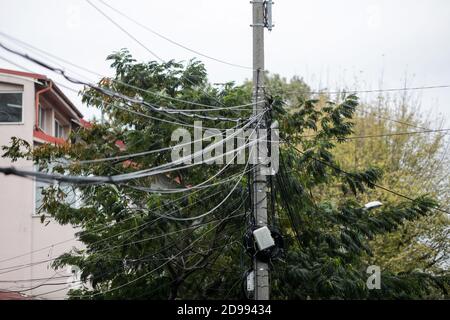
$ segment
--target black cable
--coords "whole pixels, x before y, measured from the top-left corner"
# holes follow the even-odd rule
[[[84,71],[98,77],[107,79],[111,81],[142,92],[148,93],[159,98],[183,103],[202,107],[211,108],[212,111],[218,109],[215,106],[192,101],[186,100],[164,95],[158,92],[145,89],[135,86],[117,79],[111,78],[105,75],[100,74],[87,68],[83,66],[78,65],[70,61],[66,60],[44,50],[38,48],[30,44],[11,36],[0,31],[0,35],[1,35],[16,43],[17,43],[23,47],[39,52],[41,56],[44,55],[70,65],[76,68]],[[238,107],[242,107],[251,106],[253,103],[241,105],[228,107],[227,109],[233,109]],[[57,62],[55,63],[64,68],[64,66]],[[8,61],[10,64],[16,65],[14,62]],[[205,109],[198,109],[194,111],[202,111]],[[77,74],[81,77],[81,75],[73,71],[70,72]],[[28,70],[30,72],[34,72],[29,70]]]
[[[341,141],[350,140],[362,139],[377,138],[395,136],[411,135],[418,134],[434,133],[443,132],[449,132],[450,128],[443,128],[445,129],[440,129],[428,130],[420,131],[402,132],[398,132],[383,134],[366,135],[360,136],[353,136],[338,138],[330,138],[326,141],[331,140],[343,140]],[[293,137],[304,138],[311,138],[319,136],[321,134],[316,134],[312,135],[305,135],[295,136]]]
[[[106,14],[99,8],[90,1],[86,0],[88,3],[90,5],[95,9],[108,20],[112,23],[129,37],[139,44],[141,46],[147,51],[159,60],[163,60],[161,58],[144,44],[135,37],[118,23]]]
[[[121,26],[110,17],[105,14],[102,10],[93,4],[90,0],[86,0],[88,3],[98,11],[111,22],[131,38],[139,44],[146,50],[155,57],[163,63],[167,63],[167,62],[158,56],[156,55],[150,50],[147,47],[124,28]],[[204,89],[200,88],[200,89],[205,95],[214,100],[219,104],[224,107],[224,104],[219,101],[219,100],[207,93]],[[196,85],[193,81],[189,79],[190,78],[183,75],[182,74],[182,78],[187,81],[192,85]]]
[[[103,88],[93,84],[67,75],[65,71],[59,68],[54,67],[38,59],[32,57],[27,54],[22,53],[10,48],[2,43],[0,43],[0,47],[13,54],[20,56],[62,76],[67,80],[75,84],[87,86],[92,89],[104,95],[114,98],[118,98],[133,104],[141,105],[148,108],[157,113],[176,114],[182,115],[191,118],[195,118],[216,121],[226,121],[237,122],[243,120],[240,118],[213,117],[192,113],[188,113],[181,110],[167,108],[139,99],[130,97],[118,92],[108,89]]]
[[[280,197],[286,209],[291,226],[293,229],[296,236],[296,239],[300,247],[301,245],[301,241],[300,232],[298,228],[297,224],[295,220],[295,213],[290,206],[289,199],[286,198],[290,192],[286,189],[287,183],[285,175],[286,169],[282,154],[280,153],[280,170],[276,177],[277,182],[278,186]]]
[[[141,23],[122,12],[117,9],[113,7],[108,3],[102,0],[99,0],[102,4],[108,7],[112,10],[141,27],[155,35],[173,44],[191,52],[198,55],[214,61],[228,65],[245,69],[253,70],[253,68],[251,67],[228,62],[202,53],[196,50],[192,49],[173,40],[151,29],[147,26]]]
[[[386,117],[373,113],[373,111],[371,111],[359,110],[359,112],[375,116],[375,117],[380,119],[389,121],[400,124],[415,128],[421,129],[424,130],[430,130],[430,129],[407,122],[400,120],[390,118]]]
[[[413,202],[415,199],[395,191],[389,189],[385,187],[372,182],[371,183],[372,185],[380,189],[395,195]],[[351,177],[353,177],[354,176],[350,173],[326,161],[313,157],[311,157],[312,159],[330,167],[337,171],[338,171],[347,175]],[[289,144],[293,149],[302,154],[305,155],[305,153],[304,152],[300,150],[289,142],[285,140],[285,142]],[[450,214],[450,211],[447,211],[439,207],[434,208],[434,209],[447,214]]]
[[[2,268],[0,270],[7,270],[0,273],[1,274],[12,272],[44,263],[56,260],[57,258],[53,258],[51,259],[47,259],[39,261],[33,263],[29,263],[20,265],[16,265]],[[148,225],[149,221],[131,229],[127,229],[127,230],[100,240],[90,244],[92,246],[116,237],[132,230],[132,229],[141,228],[144,226]],[[150,238],[142,239],[137,241],[126,243],[119,244],[120,246],[125,245],[129,245],[137,243],[141,243],[147,241],[157,239],[158,237],[152,237]],[[179,232],[194,229],[193,232],[197,228],[210,223],[217,221],[217,220],[196,224],[194,227],[187,228],[183,230],[178,230]],[[119,245],[114,246],[116,247],[110,247],[101,250],[97,250],[96,253],[107,251],[118,247]],[[175,210],[167,214],[168,215],[176,212],[179,210]],[[151,220],[152,224],[157,220],[159,220],[159,217],[155,220]],[[228,219],[226,218],[219,221],[223,222]],[[162,238],[165,234],[158,236]],[[192,206],[196,203],[194,203],[188,206]],[[235,209],[230,215],[236,211]],[[207,197],[211,197],[217,194]],[[233,205],[239,202],[237,201]],[[151,254],[155,256],[155,253]],[[102,256],[98,257],[101,258]]]
[[[276,220],[275,201],[276,201],[273,177],[271,173],[268,178],[269,180],[271,205],[270,216],[270,221],[271,225],[276,225]],[[273,120],[272,108],[270,107],[266,117],[267,121],[266,122],[266,126],[269,138],[271,144],[272,134],[272,129],[271,127]],[[268,158],[272,160],[272,149],[270,146],[268,149]]]
[[[154,259],[156,258],[149,259],[149,257],[153,257],[177,245],[176,244],[192,235],[196,229],[204,225],[219,221],[216,227],[225,221],[236,217],[241,215],[231,215],[242,207],[242,201],[240,206],[229,214],[224,218],[202,223],[197,224],[194,229],[188,234],[180,238],[178,238],[158,251],[145,256],[138,259],[134,259],[131,263],[159,260],[167,261],[168,260],[173,260],[172,258],[166,257],[162,259]],[[114,269],[97,276],[97,277],[102,276],[108,275],[120,269]],[[39,296],[54,292],[61,291],[68,289],[67,287],[53,291],[44,293],[35,296]],[[27,291],[35,289],[43,285],[39,285],[28,289],[17,290],[17,292]],[[80,280],[72,283],[81,283],[84,281]],[[228,242],[224,247],[229,245]],[[234,202],[238,204],[238,201]],[[184,248],[183,251],[187,251]],[[101,256],[96,258],[102,258]],[[50,260],[54,260],[57,258],[55,258]],[[124,261],[121,258],[120,261]],[[52,279],[51,277],[47,279]],[[123,266],[119,267],[122,268]]]
[[[420,90],[433,89],[446,88],[450,88],[450,85],[445,84],[445,85],[423,86],[414,87],[394,88],[383,89],[361,90],[351,90],[345,91],[347,90],[337,91],[312,91],[300,92],[297,90],[284,92],[287,94],[297,93],[308,94],[344,94],[371,93],[391,92],[400,91],[407,91]]]

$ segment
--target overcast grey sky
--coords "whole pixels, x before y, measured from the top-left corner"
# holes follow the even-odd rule
[[[450,85],[450,0],[339,0],[277,0],[273,10],[273,19],[276,26],[271,33],[266,32],[266,69],[289,78],[294,75],[302,76],[315,89],[331,88],[374,89],[403,87],[406,76],[408,86]],[[102,74],[112,74],[104,57],[113,51],[127,46],[139,60],[155,59],[103,17],[83,0],[49,0],[43,1],[21,0],[0,0],[0,30],[51,53]],[[110,4],[151,28],[178,42],[209,55],[242,65],[251,65],[251,6],[248,0],[174,0],[168,1],[144,0],[113,0]],[[188,60],[193,54],[171,44],[142,29],[105,8],[110,15],[152,50],[164,59]],[[436,114],[440,112],[450,121],[450,88],[426,90],[415,93],[422,98],[423,108]],[[238,83],[251,76],[250,71],[202,59],[206,63],[211,82],[221,82],[233,80]],[[58,80],[57,76],[0,50],[0,56],[4,56],[38,72],[44,73]],[[93,112],[78,103],[82,112],[89,117]],[[16,68],[0,60],[0,67]],[[70,97],[77,101],[76,95],[65,90]],[[94,80],[94,76],[82,73]]]

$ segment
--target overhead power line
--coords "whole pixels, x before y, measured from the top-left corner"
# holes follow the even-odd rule
[[[230,118],[217,116],[213,117],[192,113],[188,113],[178,109],[173,109],[157,105],[146,101],[141,98],[134,98],[112,90],[97,86],[97,85],[78,79],[67,75],[65,71],[59,68],[54,67],[38,59],[32,57],[27,54],[19,52],[10,48],[2,43],[0,43],[0,46],[7,51],[22,57],[39,65],[62,76],[67,80],[75,84],[88,86],[89,87],[104,95],[114,98],[118,98],[131,103],[141,105],[148,108],[153,111],[158,113],[177,114],[185,116],[189,118],[196,118],[217,121],[224,121],[239,122],[244,119],[239,118]]]
[[[192,124],[183,121],[169,116],[169,118],[176,120],[169,120],[149,115],[145,113],[139,112],[130,108],[134,107],[129,103],[125,102],[124,103],[128,108],[118,105],[114,103],[108,102],[100,98],[89,94],[83,91],[84,96],[96,101],[100,103],[104,106],[110,106],[113,108],[128,112],[138,116],[162,122],[180,126],[185,127],[195,128],[196,126]],[[75,93],[79,93],[80,92],[63,84],[57,81],[54,81],[57,85]],[[209,127],[203,126],[202,129],[212,129],[219,130],[224,132],[228,129],[220,129]],[[239,127],[238,123],[237,125],[229,129],[235,129]],[[250,117],[252,118],[248,118],[248,121],[250,121],[255,117]],[[0,56],[0,59],[5,59]]]
[[[171,235],[180,233],[185,231],[194,230],[206,225],[219,221],[223,221],[231,219],[242,216],[244,214],[240,214],[232,215],[238,210],[234,210],[232,213],[225,218],[220,219],[216,219],[205,222],[197,223],[188,227],[176,230],[172,232],[168,232],[154,236],[148,237],[134,241],[129,242],[125,242],[113,246],[109,246],[103,249],[95,250],[96,254],[100,254],[97,258],[101,258],[106,257],[106,253],[112,250],[112,249],[119,248],[125,245],[130,246],[135,244],[142,243],[167,237]],[[59,258],[57,257],[38,261],[31,263],[16,265],[11,266],[0,269],[1,270],[8,270],[0,273],[1,274],[8,273],[32,267],[57,260]],[[97,245],[102,242],[106,241],[129,232],[136,228],[132,228],[104,239],[102,239],[90,244],[92,246]],[[152,252],[150,256],[153,256],[163,251],[168,248],[172,247],[175,242],[173,242],[162,249],[157,252]],[[144,257],[139,259],[130,259],[134,262],[139,261],[144,261]],[[5,282],[20,282],[18,281],[26,282],[26,280],[20,280],[16,281],[0,281],[0,283]],[[139,228],[144,226],[148,223],[144,223],[142,226],[138,226]],[[212,195],[212,196],[217,195],[217,193]],[[199,202],[197,200],[195,204]],[[166,258],[161,260],[166,260]]]
[[[28,282],[43,281],[51,279],[60,279],[73,277],[70,275],[68,275],[66,276],[51,277],[43,278],[24,279],[0,280],[0,283],[15,283]]]
[[[173,121],[155,117],[133,110],[119,106],[113,103],[105,102],[104,100],[94,96],[87,93],[82,94],[87,97],[97,101],[101,103],[105,106],[110,106],[121,110],[126,111],[141,117],[148,118],[159,121],[176,125],[183,127],[187,127],[196,128],[196,126],[188,123],[182,122]],[[136,157],[157,153],[165,151],[172,150],[174,147],[161,148],[161,149],[145,151],[143,152],[126,155],[117,156],[97,159],[92,160],[76,161],[70,163],[84,164],[88,164],[106,161],[116,161],[124,159],[130,159]],[[29,72],[33,72],[33,71],[0,55],[0,59],[5,61],[25,71]],[[57,85],[70,91],[75,93],[79,93],[79,91],[75,89],[69,87],[57,81],[54,81]],[[179,147],[193,143],[203,141],[208,138],[203,137],[201,139],[186,143],[176,145]],[[228,129],[220,129],[202,126],[202,129],[212,129],[219,130],[225,134]],[[251,121],[257,118],[256,116],[252,116],[247,121]],[[229,129],[237,129],[241,126],[239,124]],[[213,109],[207,109],[208,111]]]
[[[139,170],[134,172],[109,176],[72,176],[57,174],[52,174],[26,170],[20,170],[13,167],[6,167],[0,168],[0,172],[7,174],[11,174],[24,177],[34,177],[41,180],[66,182],[76,184],[119,183],[131,180],[158,175],[164,173],[170,172],[176,170],[185,169],[201,164],[191,160],[213,150],[218,146],[223,145],[229,140],[233,139],[247,127],[251,125],[254,121],[251,121],[242,127],[241,129],[234,132],[218,142],[210,144],[202,150],[198,151],[191,155],[186,156],[174,161],[167,163],[148,169]],[[238,151],[251,145],[259,142],[257,138],[256,140],[232,150],[233,151]],[[218,155],[207,160],[212,161],[223,157],[223,155]],[[184,163],[189,160],[192,163],[178,167],[176,166]],[[257,116],[260,117],[259,123],[265,113]]]
[[[375,117],[389,121],[395,122],[401,124],[411,127],[415,128],[424,129],[424,131],[407,132],[387,134],[382,135],[362,136],[346,137],[345,140],[371,138],[391,136],[402,135],[417,134],[437,132],[444,131],[448,131],[448,129],[442,129],[434,130],[413,124],[407,122],[385,117],[375,114],[374,115]],[[128,155],[92,160],[81,161],[77,162],[81,164],[86,163],[93,163],[97,162],[117,160],[129,158],[137,157],[162,151],[172,149],[172,147],[169,147],[158,150],[154,150]],[[158,118],[132,110],[115,105],[111,103],[105,103],[105,105],[113,106],[113,107],[136,114],[137,115],[160,121],[178,125],[182,126],[195,127],[189,124]],[[28,69],[23,66],[12,61],[4,57],[0,57],[2,59],[9,63],[14,65],[28,72],[32,72],[32,70]],[[78,91],[65,85],[55,81],[58,85],[66,89],[74,92],[78,92]],[[84,93],[84,95],[98,101],[104,102],[104,100],[94,96]],[[301,136],[304,137],[313,137],[317,135],[315,135]],[[365,113],[370,113],[370,111],[361,111]],[[201,111],[201,109],[198,109],[194,111]],[[206,109],[206,111],[212,110],[214,109]]]
[[[374,186],[380,189],[395,195],[402,198],[406,199],[410,201],[414,201],[416,200],[408,196],[395,191],[375,183],[370,183]],[[352,174],[336,166],[329,162],[313,157],[310,158],[314,160],[321,163],[349,176],[353,176]],[[293,149],[300,153],[304,155],[306,153],[299,149],[294,145],[290,142],[286,140],[283,141],[287,143],[293,148]],[[450,212],[438,207],[434,208],[434,209],[447,214],[450,214]]]
[[[76,240],[76,236],[71,238],[40,248],[18,255],[4,259],[0,260],[0,264],[5,262],[10,261],[46,250],[67,243],[71,241]],[[152,212],[152,210],[156,210],[168,205],[182,201],[190,196],[197,193],[202,190],[196,190],[189,194],[186,194],[175,199],[161,204],[155,208],[149,209],[146,211],[148,214]],[[110,224],[96,229],[82,234],[93,234],[107,229],[111,227]],[[135,219],[134,214],[129,217],[119,221],[118,223],[121,224],[131,220]],[[148,225],[156,221],[161,220],[161,216],[156,218],[157,219],[144,223],[144,225]],[[127,211],[135,211],[142,210],[141,208],[127,208]],[[125,231],[129,232],[128,231],[136,229],[138,227],[134,227]],[[121,234],[115,234],[114,236],[122,235],[124,232],[119,233]],[[100,242],[108,239],[103,239],[98,241]]]
[[[159,270],[170,262],[174,260],[187,250],[188,250],[194,246],[197,242],[206,237],[206,235],[216,228],[222,223],[220,222],[215,226],[213,227],[209,230],[205,232],[198,238],[194,240],[187,246],[182,250],[176,254],[174,255],[164,263],[155,268],[148,272],[147,272],[141,276],[135,278],[126,283],[102,292],[93,294],[90,296],[96,296],[100,294],[106,294],[117,290],[127,286],[140,280],[147,277],[151,274]]]
[[[138,87],[96,72],[83,66],[81,66],[65,59],[59,57],[49,52],[36,47],[19,39],[0,31],[0,35],[4,36],[10,40],[32,49],[55,59],[91,74],[102,78],[106,78],[116,83],[144,92],[151,94],[160,98],[179,102],[194,105],[207,107],[213,110],[227,110],[235,108],[241,108],[253,105],[253,103],[227,107],[219,108],[215,106],[177,98],[164,95],[159,92],[149,90]],[[450,88],[450,85],[445,84],[443,85],[408,87],[398,88],[376,89],[354,90],[348,90],[328,91],[324,90],[318,91],[308,91],[304,93],[309,94],[340,94],[345,93],[349,94],[354,93],[377,93],[386,92],[405,91],[424,90],[431,89]],[[294,91],[288,91],[282,93],[287,94],[303,93],[296,90]],[[193,110],[182,110],[185,111],[197,111],[195,112],[208,111],[201,109],[195,109]],[[397,122],[405,124],[404,123],[396,120],[388,119],[388,120]],[[422,129],[427,129],[425,128],[418,127]],[[415,127],[414,125],[410,125]]]
[[[159,215],[157,218],[134,227],[125,230],[103,239],[96,241],[90,245],[97,245],[110,239],[115,238],[136,229],[140,229],[154,223],[164,217]],[[13,260],[22,257],[55,247],[61,244],[76,240],[74,236],[73,238],[63,241],[38,249],[36,249],[27,253],[1,260],[0,263]],[[56,258],[48,259],[32,263],[16,265],[5,267],[0,270],[9,270],[4,273],[7,273],[37,265],[55,260]],[[208,196],[203,197],[183,208],[184,209],[191,207],[200,202],[215,196],[221,192],[216,192]],[[164,234],[159,236],[155,236],[126,244],[130,245],[134,243],[146,242],[144,241],[152,240],[166,236],[168,234]],[[183,196],[171,201],[160,205],[152,210],[154,210],[178,201],[185,199],[188,196]],[[83,234],[93,234],[109,228],[111,226],[105,226]],[[149,209],[135,208],[128,208],[133,210],[144,211],[150,213]],[[201,223],[196,223],[195,226],[197,227],[214,222],[213,220],[209,222]],[[136,217],[130,215],[130,217],[118,222],[123,223]],[[175,209],[164,216],[169,216],[179,211],[179,209]],[[177,230],[179,232],[193,228],[189,228]],[[200,190],[195,190],[191,195],[198,192]]]
[[[167,37],[145,25],[134,19],[128,15],[117,9],[112,6],[103,0],[99,0],[103,5],[109,8],[118,14],[137,25],[155,35],[175,45],[195,54],[214,61],[231,66],[250,70],[254,69],[251,67],[233,63],[207,55],[196,50],[190,48],[171,39]]]
[[[0,263],[2,263],[13,260],[39,252],[67,243],[71,241],[76,240],[76,237],[72,237],[72,238],[62,241],[37,249],[31,251],[26,253],[0,260]],[[203,190],[197,190],[192,191],[194,192],[186,194],[173,200],[163,203],[154,208],[144,210],[147,214],[154,212],[152,210],[156,210],[168,205],[182,201],[190,196],[191,196]],[[142,225],[125,230],[118,234],[113,235],[113,237],[118,236],[135,229],[143,227],[162,219],[162,217],[158,217],[155,219],[147,222]],[[107,229],[111,227],[110,225],[104,226],[83,234],[93,234]],[[135,219],[135,218],[132,214],[130,217],[119,221],[119,224]],[[129,211],[144,211],[143,208],[125,208]],[[96,242],[96,244],[104,241],[110,239],[108,238],[102,239]],[[187,206],[189,207],[199,202],[197,201]],[[175,211],[168,213],[169,214],[175,213]],[[200,198],[205,199],[205,196]]]
[[[367,89],[357,90],[345,89],[333,91],[322,90],[316,91],[310,91],[290,90],[282,92],[284,94],[297,94],[295,93],[302,94],[321,94],[325,95],[330,94],[330,95],[345,94],[371,93],[393,92],[406,91],[424,90],[435,89],[439,89],[450,88],[450,84],[444,84],[442,85],[421,86],[409,87],[394,88],[378,89]]]
[[[238,181],[235,185],[232,190],[222,202],[213,209],[204,214],[200,215],[203,217],[210,214],[223,204],[226,200],[236,188],[243,176],[248,170],[246,170],[246,169],[248,165],[249,161],[248,159],[246,167],[243,172],[240,176]],[[198,219],[200,216],[191,218],[171,218],[170,213],[166,215],[162,215],[157,219],[164,218],[174,220],[180,220],[182,221]],[[76,238],[73,238],[66,240],[50,246],[33,251],[34,252],[42,251],[43,250],[47,249],[56,245],[62,244],[75,239]],[[11,270],[9,269],[18,267],[21,268],[19,269],[28,267],[28,263],[27,265],[12,266],[4,268],[9,270],[5,272],[10,272],[16,270]],[[22,254],[24,255],[20,255],[7,259],[1,260],[0,262],[3,262],[11,260],[27,255],[28,254]],[[223,167],[215,176],[216,176],[221,173],[224,169]],[[44,262],[52,261],[50,260],[46,260],[41,262],[42,263],[46,263]],[[212,179],[211,177],[208,181]],[[113,236],[117,236],[117,234]],[[101,240],[102,241],[105,239]]]
[[[432,133],[445,132],[449,132],[450,128],[446,128],[444,129],[440,129],[428,130],[420,131],[402,132],[398,132],[383,134],[368,135],[358,136],[352,136],[340,138],[333,138],[330,140],[343,140],[341,141],[350,140],[362,139],[379,138],[384,137],[399,136],[408,135],[423,134]],[[316,134],[312,135],[303,135],[297,137],[306,138],[311,138],[316,137],[320,134]]]
[[[42,57],[42,55],[47,56],[76,68],[83,71],[101,78],[107,79],[115,83],[137,90],[141,92],[147,93],[162,99],[183,103],[196,106],[209,108],[212,110],[219,110],[223,109],[216,106],[201,103],[182,99],[165,95],[160,92],[150,90],[141,88],[125,82],[110,77],[99,73],[85,67],[79,65],[67,60],[57,56],[49,52],[36,47],[30,44],[19,39],[4,33],[0,31],[0,35],[18,44],[24,48],[40,53]],[[225,110],[245,107],[252,106],[252,102],[247,104],[237,105],[235,106],[225,107]],[[70,70],[66,66],[65,69]],[[202,110],[201,108],[196,111]],[[58,64],[62,66],[59,62]]]
[[[169,220],[184,221],[190,221],[199,219],[204,217],[210,214],[216,210],[226,202],[226,201],[232,194],[236,189],[239,184],[247,171],[248,165],[249,165],[252,154],[255,149],[256,148],[251,148],[248,157],[245,167],[238,180],[232,189],[220,203],[212,209],[207,212],[202,214],[195,217],[183,218],[179,218],[167,216],[163,215],[163,217],[169,219]],[[253,131],[253,133],[257,130],[258,126],[259,125],[256,125]],[[237,152],[235,156],[233,159],[237,157]],[[262,118],[261,119],[258,123],[261,122]]]
[[[433,89],[450,88],[450,85],[444,84],[445,85],[423,86],[412,87],[394,88],[380,89],[358,90],[353,90],[331,91],[311,91],[306,93],[313,94],[341,94],[345,93],[349,94],[364,93],[375,93],[388,92],[405,91],[424,90]]]
[[[373,111],[359,110],[361,112],[366,114],[375,116],[376,118],[389,121],[400,124],[415,128],[421,129],[424,130],[431,130],[431,129],[414,124],[404,121],[382,116],[372,112]]]
[[[201,215],[201,217],[203,217],[210,214],[224,203],[235,189],[238,183],[239,183],[243,176],[247,171],[244,169],[243,173],[241,174],[239,179],[237,183],[230,192],[225,199],[222,200],[220,204],[215,207],[211,210],[210,210],[206,213]],[[17,266],[17,265],[4,268],[2,269],[8,269],[4,273],[15,271],[18,269],[27,268],[27,267],[31,266],[31,264],[27,264],[25,265],[21,265]],[[160,217],[165,218],[171,219],[171,220],[196,220],[200,217],[186,218],[180,218],[172,219],[171,218],[171,213],[170,213],[166,215],[160,215]],[[24,256],[22,255],[8,259],[2,260],[2,262],[6,261],[11,260],[17,257]],[[39,264],[42,263],[48,262],[53,260],[55,259],[50,259],[39,262]],[[119,235],[118,234],[116,234],[111,237],[115,237]],[[104,242],[105,239],[100,240]],[[132,230],[128,229],[127,232]],[[247,160],[247,164],[248,166],[248,162]],[[142,226],[138,226],[139,228]],[[124,232],[120,233],[123,234]],[[216,176],[218,175],[217,173]],[[13,269],[15,270],[10,270]]]
[[[90,5],[111,22],[115,25],[132,39],[142,46],[147,51],[161,62],[163,63],[167,63],[165,60],[156,55],[144,45],[136,38],[123,27],[121,26],[110,17],[98,7],[91,2],[90,0],[86,0],[89,5]],[[219,100],[212,96],[202,88],[198,89],[203,92],[205,95],[214,100],[220,105],[225,106]],[[188,77],[186,77],[183,73],[182,78],[193,85],[195,85],[195,83]]]
[[[104,242],[131,232],[132,230],[141,229],[144,227],[148,228],[156,222],[162,219],[162,216],[158,216],[158,217],[154,219],[137,226],[132,227],[110,236],[96,241],[90,244],[91,246],[98,245]],[[56,260],[58,258],[50,258],[31,263],[15,265],[2,268],[1,270],[8,270],[1,273],[7,273],[31,267],[37,265]],[[185,209],[192,207],[201,202],[218,195],[221,192],[219,191],[195,201],[184,208]],[[130,242],[126,244],[138,243],[153,240],[163,237],[167,235],[167,233],[160,236],[153,236],[148,238],[144,241],[142,239],[135,242]],[[82,234],[93,234],[99,231],[109,228],[108,226]],[[166,214],[166,216],[170,216],[175,213],[180,211],[179,207]],[[213,220],[209,222],[196,223],[195,225],[199,227],[214,222]],[[31,252],[20,256],[25,256],[29,254],[37,252],[42,250],[35,250]],[[110,247],[99,251],[100,252],[108,251],[112,248]],[[2,260],[2,262],[12,260],[16,257],[11,257],[13,258]],[[190,228],[184,229],[179,229],[180,232],[185,230],[189,230]],[[145,209],[137,208],[137,210],[143,210]],[[167,204],[158,206],[161,207],[167,205]],[[154,255],[155,253],[151,254]]]
[[[240,210],[244,202],[241,201],[241,205],[223,218],[214,226],[199,237],[191,242],[191,243],[182,250],[177,253],[176,254],[164,259],[165,262],[154,268],[150,271],[124,284],[114,287],[102,292],[90,294],[91,295],[87,295],[91,297],[97,296],[101,294],[106,294],[124,287],[136,282],[144,278],[157,271],[189,250],[198,242],[211,232],[221,225],[224,221],[229,219],[233,217],[234,213],[239,210]],[[44,293],[38,295],[32,296],[35,297],[51,293],[68,289],[69,287],[53,291]],[[107,275],[118,270],[110,270],[100,275],[101,276]],[[75,298],[82,298],[82,296],[78,296]],[[165,250],[171,247],[166,246]],[[139,259],[143,261],[145,260]]]
[[[162,61],[164,60],[155,53],[155,52],[150,49],[143,43],[136,38],[133,34],[129,32],[119,24],[117,23],[100,9],[96,6],[90,1],[86,0],[90,6],[91,5],[94,8],[100,13],[107,19],[128,36],[136,42],[151,54],[159,60]]]

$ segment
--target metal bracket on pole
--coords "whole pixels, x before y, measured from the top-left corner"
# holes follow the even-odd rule
[[[255,1],[250,1],[251,4],[255,3],[258,4],[263,4],[264,6],[264,18],[263,16],[264,23],[251,24],[250,27],[264,27],[271,31],[275,25],[273,24],[272,17],[272,6],[276,3],[271,0],[259,0],[261,1],[253,0]]]
[[[265,4],[264,20],[265,28],[266,26],[269,31],[272,31],[272,29],[274,26],[274,25],[272,21],[272,5],[275,3],[271,0],[267,0],[264,2]]]

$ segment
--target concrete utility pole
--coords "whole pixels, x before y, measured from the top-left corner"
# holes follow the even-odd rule
[[[264,89],[264,28],[267,26],[265,17],[266,9],[266,1],[262,0],[251,0],[253,11],[253,89],[253,115],[259,115],[264,112],[265,104],[260,102],[265,100]],[[252,204],[255,221],[258,227],[262,227],[267,225],[267,182],[266,177],[263,173],[261,159],[259,155],[259,142],[253,150],[256,154],[256,165],[255,163],[252,179]],[[254,300],[269,300],[269,268],[268,263],[260,261],[255,257],[254,260],[254,277],[255,281],[254,292]],[[262,129],[265,125],[265,121],[260,121],[258,127]],[[256,129],[258,139],[260,134]]]

